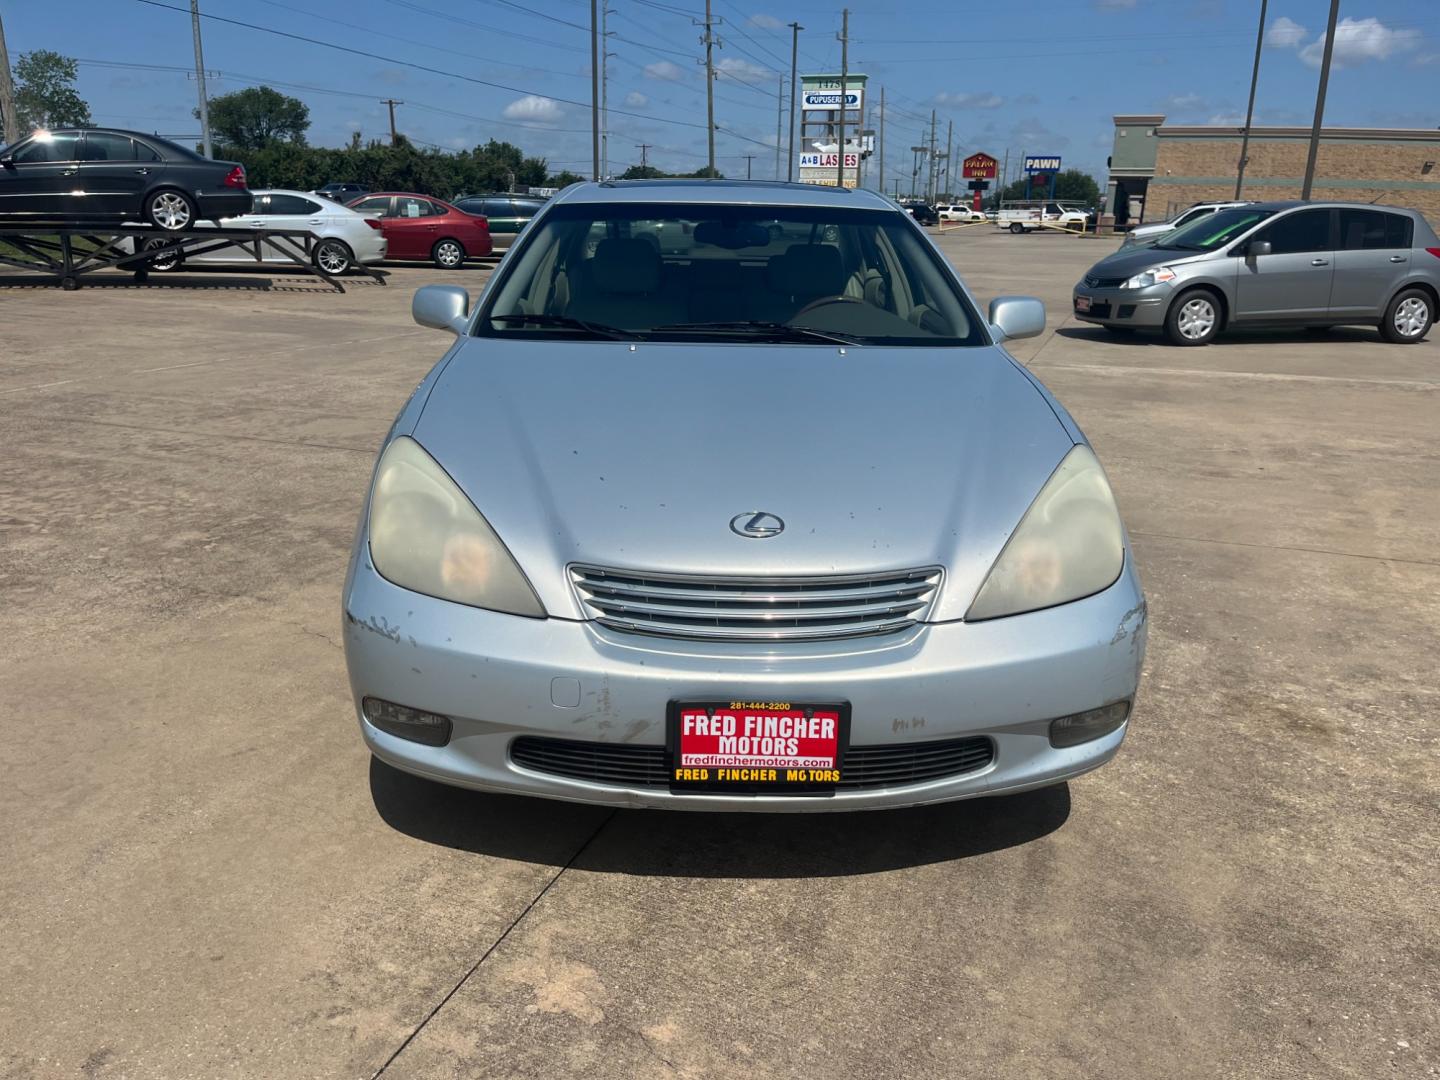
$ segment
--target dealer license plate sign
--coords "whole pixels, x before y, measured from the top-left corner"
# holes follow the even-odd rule
[[[1077,312],[1088,312],[1091,307],[1091,298],[1087,296],[1076,296],[1074,299],[1074,307]]]
[[[667,747],[672,792],[698,794],[715,793],[832,795],[842,775],[844,750],[848,740],[849,708],[846,704],[819,704],[766,699],[672,703],[668,712]]]

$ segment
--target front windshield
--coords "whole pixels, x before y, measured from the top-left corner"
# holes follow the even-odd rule
[[[1217,212],[1166,233],[1155,243],[1154,247],[1168,250],[1211,251],[1222,247],[1245,233],[1274,212],[1249,208],[1236,208]]]
[[[981,320],[929,246],[899,211],[820,207],[746,206],[658,202],[560,205],[535,221],[506,269],[476,327],[477,335],[527,339],[619,338],[624,340],[719,341],[756,340],[803,344],[872,344],[898,346],[973,346],[987,344]]]

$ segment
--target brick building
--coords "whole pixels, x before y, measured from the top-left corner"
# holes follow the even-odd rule
[[[1165,220],[1195,202],[1233,199],[1242,132],[1239,127],[1165,126],[1163,115],[1117,115],[1104,210],[1120,224]],[[1371,202],[1414,208],[1426,214],[1433,224],[1440,224],[1440,130],[1322,128],[1312,195],[1314,199]],[[1243,198],[1258,200],[1299,198],[1308,151],[1310,128],[1255,127],[1251,130]]]

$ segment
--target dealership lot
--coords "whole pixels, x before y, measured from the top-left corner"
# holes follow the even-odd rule
[[[1146,679],[1132,733],[1115,763],[1064,788],[916,811],[775,818],[620,812],[439,789],[372,764],[357,735],[340,650],[339,584],[374,452],[400,404],[447,342],[408,320],[413,289],[431,281],[479,287],[487,271],[391,266],[386,287],[356,279],[342,296],[285,273],[178,274],[146,288],[88,283],[82,292],[0,286],[0,695],[0,941],[0,1076],[434,1076],[456,1072],[505,1076],[1426,1076],[1440,1069],[1440,951],[1436,655],[1440,648],[1440,454],[1435,443],[1440,345],[1386,346],[1374,331],[1244,334],[1185,351],[1146,337],[1115,339],[1069,318],[1070,287],[1110,243],[1057,235],[1012,236],[978,226],[939,240],[979,297],[1036,293],[1050,309],[1049,333],[1013,348],[1070,408],[1106,463],[1134,541],[1152,612]]]

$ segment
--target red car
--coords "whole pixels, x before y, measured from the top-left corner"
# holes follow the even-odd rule
[[[466,258],[487,257],[493,253],[487,218],[466,213],[436,198],[409,193],[372,193],[347,204],[360,213],[380,215],[382,233],[388,242],[388,259],[430,260],[443,270],[463,267]]]

